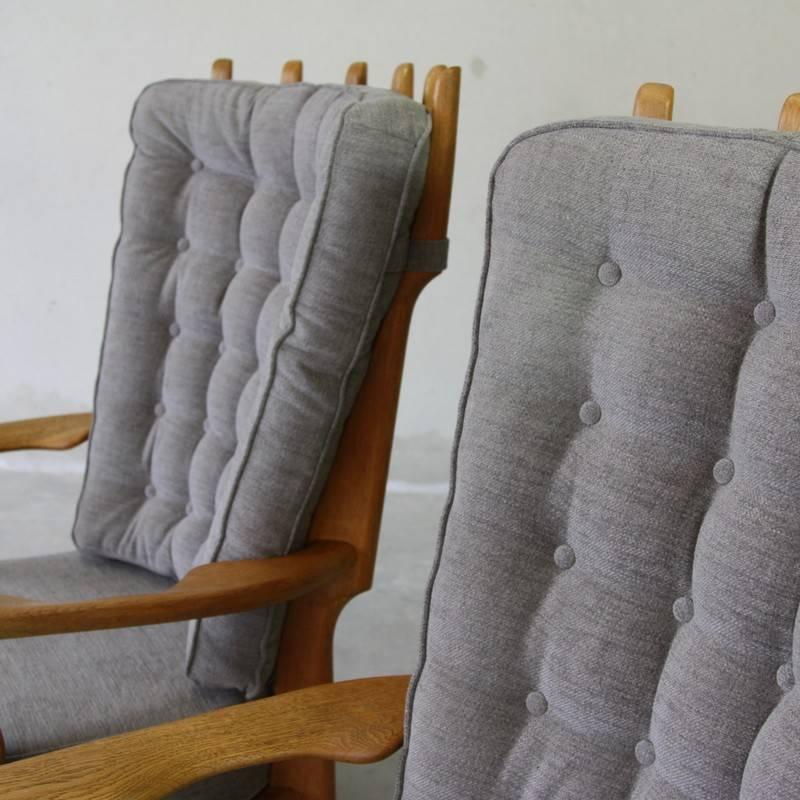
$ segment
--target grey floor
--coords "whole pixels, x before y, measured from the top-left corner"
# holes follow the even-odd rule
[[[395,447],[384,514],[374,587],[370,592],[355,599],[344,611],[338,625],[335,654],[337,679],[412,672],[416,664],[423,600],[434,551],[448,474],[449,444],[432,436],[397,441]],[[82,452],[64,454],[14,454],[0,459],[0,558],[25,557],[70,549],[69,531],[81,478]],[[379,764],[367,766],[340,765],[337,769],[338,800],[364,800],[368,798],[391,798],[396,775],[397,755]]]

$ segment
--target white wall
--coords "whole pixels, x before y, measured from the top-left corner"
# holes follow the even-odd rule
[[[205,77],[214,56],[233,56],[237,77],[272,82],[286,58],[304,58],[308,81],[340,80],[349,60],[368,60],[371,83],[386,85],[395,63],[414,60],[419,73],[437,61],[463,65],[462,117],[452,212],[450,269],[423,296],[414,322],[398,429],[400,435],[451,434],[468,351],[473,305],[481,261],[486,183],[492,163],[507,141],[523,129],[562,118],[628,114],[637,84],[649,79],[671,82],[677,87],[676,119],[717,124],[772,127],[784,96],[800,88],[797,36],[800,1],[702,0],[669,3],[646,0],[406,0],[394,3],[322,0],[135,0],[0,0],[0,419],[89,408],[109,278],[110,255],[118,232],[118,201],[123,170],[131,151],[127,130],[130,106],[143,85],[165,77]]]

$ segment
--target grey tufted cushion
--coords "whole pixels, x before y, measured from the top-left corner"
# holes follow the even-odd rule
[[[487,255],[453,461],[452,485],[430,592],[422,659],[410,701],[407,751],[398,796],[405,800],[735,800],[786,800],[800,796],[800,709],[793,677],[800,639],[796,624],[800,587],[800,138],[763,132],[725,131],[632,121],[592,121],[537,129],[514,141],[497,165],[490,190]]]
[[[77,512],[73,539],[82,550],[134,563],[166,576],[185,574],[192,566],[211,561],[280,555],[300,546],[368,360],[373,338],[406,263],[410,225],[425,175],[429,119],[423,107],[393,92],[356,87],[297,85],[283,86],[201,81],[169,81],[146,88],[135,106],[131,128],[136,150],[127,172],[122,207],[122,230],[116,252],[85,483]],[[262,692],[273,662],[280,610],[267,611],[212,620],[192,626],[189,643],[189,674],[206,686],[240,689],[251,696]]]

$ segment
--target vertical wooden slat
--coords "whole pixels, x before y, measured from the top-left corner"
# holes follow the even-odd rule
[[[303,79],[303,62],[300,60],[290,60],[285,63],[282,69],[280,81],[281,84],[301,83]]]
[[[637,117],[642,117],[666,120],[672,120],[674,99],[674,89],[670,84],[656,83],[646,83],[641,85],[637,92],[634,104],[633,115]]]
[[[349,85],[367,85],[367,80],[368,68],[366,62],[352,62],[348,68],[345,79],[345,83]]]
[[[426,81],[426,106],[430,111],[433,121],[430,144],[430,151],[425,185],[412,230],[412,239],[433,240],[445,238],[447,233],[457,131],[461,71],[459,67],[432,69]]]
[[[787,98],[782,108],[779,119],[778,128],[779,131],[792,132],[800,131],[800,93],[794,93]]]
[[[431,67],[426,76],[423,88],[423,95],[422,102],[430,110],[433,89],[439,74],[446,69],[445,65],[439,64]]]
[[[231,80],[233,75],[233,63],[232,59],[226,58],[219,58],[214,61],[212,66],[211,75],[212,79],[217,80]]]
[[[414,87],[414,67],[412,63],[404,63],[399,65],[394,71],[391,86],[392,90],[413,99]]]
[[[368,370],[342,434],[336,456],[312,520],[308,542],[332,539],[351,543],[359,553],[355,568],[338,580],[289,605],[281,639],[275,678],[275,692],[280,693],[333,680],[333,639],[338,614],[351,598],[370,588],[372,581],[408,333],[415,300],[436,272],[404,272],[389,310],[379,328]],[[426,93],[432,124],[429,160],[422,199],[416,214],[411,237],[418,239],[440,239],[446,237],[454,161],[461,69],[437,66],[429,73]],[[298,759],[272,765],[272,788],[263,795],[264,800],[276,800],[288,789],[305,800],[334,800],[334,766],[319,759]]]

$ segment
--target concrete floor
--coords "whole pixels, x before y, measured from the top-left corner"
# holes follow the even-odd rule
[[[337,679],[412,672],[417,660],[423,600],[433,556],[449,471],[449,443],[440,439],[422,437],[397,441],[395,447],[383,522],[374,587],[370,592],[354,600],[344,611],[338,625],[335,654]],[[81,478],[84,454],[80,450],[65,454],[11,454],[0,459],[0,558],[26,557],[71,549],[69,534]],[[340,765],[337,769],[338,799],[392,798],[398,764],[398,755],[378,764],[367,766]]]

